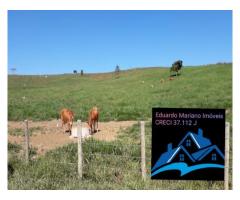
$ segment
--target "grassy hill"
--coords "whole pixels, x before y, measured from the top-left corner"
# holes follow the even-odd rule
[[[177,77],[173,80],[168,80],[169,73],[169,69],[165,68],[147,68],[122,71],[119,78],[115,78],[114,73],[94,74],[88,74],[83,76],[77,75],[73,75],[35,76],[16,76],[10,75],[8,78],[8,120],[23,120],[27,118],[34,120],[45,120],[56,119],[61,108],[66,107],[72,109],[76,115],[76,119],[86,120],[90,108],[95,105],[100,108],[101,116],[101,121],[118,120],[127,120],[146,119],[151,117],[151,107],[180,107],[221,108],[225,108],[229,110],[227,117],[231,121],[232,93],[232,64],[221,64],[219,65],[213,65],[194,67],[185,67],[181,76]]]
[[[86,75],[75,75],[43,76],[9,76],[9,120],[23,120],[27,118],[35,120],[47,120],[58,117],[59,108],[70,107],[79,119],[86,120],[88,111],[94,104],[101,108],[101,121],[116,120],[126,120],[147,119],[151,118],[151,107],[176,107],[227,108],[227,121],[232,121],[232,64],[225,64],[196,67],[184,68],[182,75],[172,80],[168,80],[169,69],[155,68],[135,69],[121,72],[120,77],[116,79],[113,73]],[[15,189],[223,189],[224,185],[223,181],[179,181],[173,180],[155,181],[150,179],[151,145],[151,123],[147,122],[146,127],[146,148],[147,170],[147,180],[142,182],[140,171],[140,157],[139,138],[139,125],[135,125],[120,134],[116,140],[111,142],[97,141],[90,139],[85,141],[83,145],[84,161],[83,180],[79,181],[77,177],[77,144],[71,144],[48,152],[44,155],[31,160],[27,166],[22,158],[23,147],[13,144],[9,144],[9,176],[8,189]],[[30,157],[34,157],[34,149],[31,149]],[[230,153],[230,166],[233,160]],[[230,167],[230,183],[232,179]]]

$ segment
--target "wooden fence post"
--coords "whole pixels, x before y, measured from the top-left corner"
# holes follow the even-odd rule
[[[227,122],[225,124],[225,160],[224,175],[224,189],[227,190],[229,189],[229,144],[230,128],[230,124],[231,123]]]
[[[28,120],[23,121],[26,123],[24,123],[25,125],[25,160],[27,164],[29,161],[29,137],[28,124]]]
[[[82,179],[83,169],[83,159],[82,144],[82,129],[81,120],[77,120],[77,128],[78,144],[78,172],[80,180]]]
[[[144,121],[142,121],[140,122],[141,132],[141,169],[142,179],[145,180],[146,180],[146,165],[145,150],[145,125]]]

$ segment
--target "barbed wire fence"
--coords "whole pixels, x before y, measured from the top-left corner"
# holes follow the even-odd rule
[[[67,165],[71,166],[75,170],[73,175],[77,175],[80,182],[91,182],[92,180],[87,178],[89,176],[82,176],[87,173],[86,168],[90,168],[92,160],[101,158],[102,163],[98,165],[96,170],[100,171],[104,174],[108,172],[111,176],[120,171],[135,173],[145,181],[150,172],[148,173],[146,166],[146,159],[151,159],[146,157],[146,150],[147,148],[149,153],[151,148],[148,144],[146,147],[145,128],[145,122],[143,121],[140,122],[139,144],[118,143],[118,144],[107,143],[101,144],[103,143],[93,140],[86,145],[93,151],[84,151],[85,138],[82,138],[82,124],[81,120],[77,120],[77,158],[75,162],[63,161],[49,161],[47,162],[57,166],[62,165]],[[229,159],[230,145],[229,141],[230,133],[230,123],[226,121],[225,132],[225,157],[224,180],[224,189],[227,190],[229,189]],[[30,151],[29,128],[29,124],[28,120],[24,120],[24,138],[23,142],[24,146],[24,159],[27,165],[29,163],[30,159]],[[135,166],[126,166],[123,168],[117,166],[118,162],[118,158],[121,158],[119,162],[123,161],[125,159],[126,161],[131,160],[137,161]],[[113,157],[115,161],[116,166],[111,166],[107,165],[108,159]],[[129,154],[129,152],[125,153],[124,152],[127,148],[133,151]],[[64,180],[57,179],[55,180],[52,179],[52,181],[64,182]],[[107,149],[107,152],[101,151],[102,147],[103,148]],[[136,151],[141,153],[139,155]],[[96,167],[96,165],[93,166]]]
[[[137,164],[134,166],[125,166],[123,169],[118,166],[117,167],[118,162],[114,162],[116,166],[110,166],[106,164],[108,163],[103,163],[97,166],[104,173],[108,171],[113,173],[121,171],[130,171],[135,173],[142,177],[142,180],[145,181],[147,176],[146,161],[146,148],[150,149],[150,147],[146,147],[145,138],[145,122],[143,121],[139,122],[140,130],[138,142],[140,144],[132,144],[120,142],[116,144],[108,143],[104,142],[104,144],[97,140],[93,140],[87,143],[88,147],[88,151],[84,151],[85,138],[82,137],[82,124],[81,120],[77,120],[77,157],[76,162],[72,162],[60,161],[57,162],[49,161],[49,163],[59,165],[67,165],[74,166],[75,171],[77,169],[78,178],[82,181],[82,180],[86,181],[83,175],[85,173],[86,165],[91,165],[91,159],[97,159],[101,158],[103,161],[112,158],[114,160],[120,160],[120,162],[124,160],[128,161],[129,160],[133,161],[134,160]],[[30,151],[31,143],[29,139],[29,121],[25,119],[24,124],[24,136],[23,140],[24,150],[24,159],[27,165],[30,160]],[[101,148],[105,149],[106,152],[101,152]],[[128,150],[126,154],[124,150]],[[140,151],[140,155],[138,154]]]

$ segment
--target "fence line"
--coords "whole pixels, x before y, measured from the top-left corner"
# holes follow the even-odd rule
[[[62,162],[51,162],[49,163],[62,164],[66,164],[73,165],[77,164],[77,170],[80,181],[83,177],[83,167],[84,169],[83,162],[83,158],[84,154],[92,156],[97,156],[114,157],[118,157],[134,159],[138,159],[141,163],[141,167],[139,167],[139,173],[141,172],[143,180],[147,179],[146,178],[146,170],[145,143],[145,124],[142,120],[140,123],[140,144],[132,144],[134,145],[126,144],[122,144],[124,145],[118,144],[114,145],[110,144],[102,144],[95,142],[94,143],[94,145],[104,146],[107,145],[114,146],[118,148],[124,148],[125,146],[130,147],[136,147],[140,148],[141,156],[133,156],[114,154],[116,152],[113,152],[109,154],[89,152],[83,152],[82,131],[82,127],[81,120],[77,120],[77,125],[78,145],[78,150],[77,154],[78,156],[78,160],[76,163]],[[25,149],[25,156],[26,162],[29,162],[29,133],[28,120],[25,120]],[[116,167],[113,168],[108,166],[107,168],[110,169],[116,169]],[[87,145],[92,145],[93,143],[91,143]],[[135,171],[136,173],[136,170],[132,170]]]
[[[82,179],[83,169],[83,158],[82,143],[82,127],[81,120],[77,120],[77,127],[78,143],[78,173],[80,180]]]
[[[140,168],[137,172],[136,169],[125,168],[117,167],[111,167],[108,165],[100,165],[97,167],[101,168],[113,170],[118,170],[127,171],[125,170],[135,172],[140,174],[141,173]],[[78,162],[73,163],[69,162],[62,162],[48,161],[47,164],[55,164],[59,166],[60,165],[71,165],[71,166],[75,165],[77,170],[78,165]],[[87,166],[83,166],[83,170],[84,168],[85,167],[89,167]],[[76,172],[78,175],[78,170]],[[150,168],[149,169],[150,171]]]
[[[145,125],[144,121],[141,121],[141,132],[140,130],[141,138],[141,172],[143,180],[146,180],[146,163],[145,148]]]
[[[224,171],[224,189],[227,190],[229,189],[229,149],[230,143],[229,145],[230,129],[230,123],[228,122],[226,122],[225,127],[225,161],[224,166],[225,164]]]
[[[79,163],[75,162],[77,163],[65,162],[58,162],[48,161],[48,163],[58,164],[62,164],[66,165],[64,164],[69,165],[77,165]]]
[[[28,120],[23,121],[25,122],[25,160],[27,164],[29,161],[29,137],[28,124]]]
[[[138,148],[142,145],[140,144],[136,144],[130,145],[132,144],[125,144],[125,142],[122,146],[122,144],[115,144],[117,145],[113,144],[106,144],[108,143],[104,144],[106,143],[102,144],[100,142],[102,141],[98,142],[95,142],[93,139],[91,142],[91,138],[88,142],[90,142],[86,145],[90,145],[93,144],[97,146],[99,145],[100,146],[106,146],[121,147],[126,147],[124,146],[131,147],[137,147]],[[150,149],[152,148],[150,147],[145,147]]]
[[[139,167],[137,171],[136,168],[137,170],[137,167],[133,168],[129,168],[125,167],[124,169],[119,167],[112,167],[108,165],[100,165],[97,167],[104,169],[104,170],[107,169],[108,171],[111,170],[115,171],[118,170],[127,171],[125,170],[129,171],[134,172],[141,174],[141,171]],[[78,169],[77,169],[78,165],[78,162],[74,163],[66,162],[62,162],[48,161],[47,163],[51,164],[55,164],[59,166],[60,165],[75,165],[77,170],[76,171],[75,171],[78,175]],[[83,165],[83,170],[84,168],[84,167]],[[87,166],[85,166],[85,167],[89,167]],[[35,161],[30,161],[33,162]],[[84,180],[83,178],[82,180]],[[150,168],[149,169],[150,171]]]
[[[93,155],[108,157],[108,156],[111,157],[117,157],[130,158],[139,159],[140,162],[141,156],[131,156],[123,155],[115,154],[111,154],[97,153],[98,152],[94,153],[90,153],[88,152],[83,154],[91,155],[95,156]]]
[[[97,153],[99,152],[93,153],[87,152],[83,154],[85,155],[96,156],[111,157],[119,157],[133,159],[139,159],[137,160],[141,161],[141,156],[131,156],[123,155],[115,154],[111,154]],[[75,163],[69,162],[71,164],[78,164],[78,162]],[[67,162],[57,162],[60,163],[69,163]]]
[[[96,156],[113,157],[119,157],[133,159],[137,159],[140,161],[141,165],[139,168],[139,173],[141,173],[143,181],[144,180],[146,180],[146,171],[147,173],[146,164],[146,159],[145,132],[145,125],[144,121],[140,121],[140,145],[136,144],[131,145],[127,144],[122,144],[124,145],[118,144],[115,145],[111,144],[102,144],[99,142],[91,142],[86,145],[90,145],[88,146],[95,145],[104,146],[108,145],[114,147],[114,146],[119,148],[127,146],[131,146],[140,148],[140,156],[129,155],[127,155],[113,154],[117,152],[110,152],[110,154],[98,152],[83,152],[83,145],[84,145],[81,135],[82,137],[82,129],[81,120],[78,120],[77,123],[78,145],[78,149],[77,156],[78,154],[78,159],[76,163],[66,162],[50,162],[56,164],[77,165],[77,172],[80,179],[81,180],[83,180],[84,160],[84,155]],[[224,189],[227,190],[229,189],[229,153],[230,127],[230,123],[226,121],[225,130],[225,157],[224,180]],[[25,130],[25,138],[24,142],[25,148],[25,160],[28,164],[29,160],[29,127],[28,120],[24,120]],[[112,167],[101,165],[98,167],[101,167],[109,169],[119,169],[116,167]],[[135,168],[133,171],[136,172]],[[131,171],[131,169],[127,170]]]
[[[140,148],[141,144],[132,145],[128,144],[119,144],[121,143],[114,145],[116,144],[110,144],[106,143],[102,144],[100,139],[100,141],[94,141],[98,139],[90,140],[93,138],[82,138],[82,141],[85,141],[85,139],[89,139],[87,141],[88,143],[86,144],[82,142],[82,146],[84,147],[86,145],[90,147],[96,147],[101,146],[99,147],[103,146],[106,147],[104,146],[109,146],[119,148],[123,148],[127,147],[131,148],[132,147],[136,148]],[[21,142],[18,143],[24,146],[25,146],[26,141],[25,134],[24,132],[24,136],[20,136],[23,138]],[[151,151],[151,146],[145,146],[145,149],[150,149]],[[28,134],[29,136],[29,131]]]

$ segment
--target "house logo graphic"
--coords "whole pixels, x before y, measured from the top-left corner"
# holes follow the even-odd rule
[[[197,134],[190,131],[185,135],[178,145],[174,149],[172,143],[167,144],[167,151],[161,154],[158,160],[153,166],[151,170],[151,176],[153,177],[161,173],[172,170],[176,170],[180,171],[180,177],[181,177],[194,171],[203,169],[216,168],[224,169],[224,155],[218,147],[218,146],[214,144],[207,138],[203,136],[203,130],[199,128]]]

